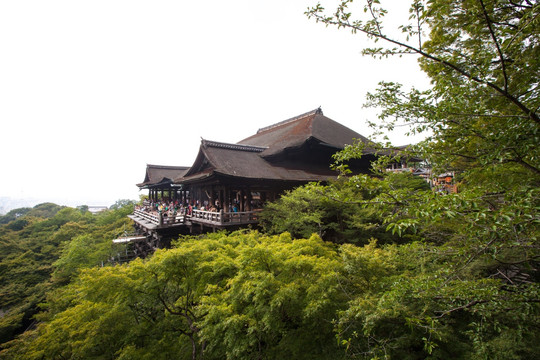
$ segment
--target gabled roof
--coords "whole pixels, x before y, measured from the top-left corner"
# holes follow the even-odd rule
[[[324,116],[320,108],[295,117],[258,130],[256,134],[245,139],[235,144],[211,141],[203,139],[196,159],[192,166],[182,174],[173,178],[174,183],[188,183],[218,175],[248,179],[292,181],[301,182],[328,180],[337,176],[337,172],[330,169],[331,155],[357,140],[370,144],[369,140],[356,132]]]
[[[369,143],[368,139],[354,131],[324,116],[322,110],[319,108],[317,109],[292,118],[258,130],[256,134],[240,141],[238,144],[259,146],[268,148],[261,154],[264,158],[274,156],[280,153],[285,149],[299,147],[310,139],[315,139],[325,145],[336,148],[336,151],[343,148],[347,144],[352,144],[354,138],[364,142]]]
[[[335,172],[330,170],[328,165],[317,167],[310,166],[298,167],[299,163],[292,167],[288,167],[284,165],[279,166],[268,162],[261,155],[268,148],[251,145],[231,144],[204,140],[202,140],[198,156],[195,162],[188,172],[182,177],[175,179],[176,182],[188,182],[193,180],[205,178],[214,175],[221,175],[253,179],[279,180],[294,181],[318,181],[328,179],[336,176]]]
[[[145,178],[143,182],[136,185],[140,188],[172,181],[174,179],[182,176],[188,171],[189,167],[181,166],[173,166],[157,165],[147,164]]]

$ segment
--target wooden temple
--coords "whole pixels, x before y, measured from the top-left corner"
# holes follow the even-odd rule
[[[157,201],[166,197],[170,197],[178,195],[175,191],[177,187],[173,182],[174,179],[181,177],[189,170],[189,167],[183,166],[147,165],[145,177],[142,183],[137,184],[140,190],[144,189],[148,189],[148,198],[153,201]]]
[[[149,191],[149,199],[142,208],[136,209],[132,217],[139,234],[144,234],[156,240],[155,245],[159,247],[158,241],[165,234],[235,228],[258,224],[258,215],[266,202],[275,200],[285,191],[310,182],[322,182],[337,178],[338,173],[329,167],[333,162],[332,155],[355,141],[369,142],[365,137],[325,116],[320,108],[260,129],[253,135],[236,143],[225,143],[202,139],[197,157],[191,167],[147,165],[144,181],[136,186]],[[374,158],[373,154],[366,154],[362,159],[350,164],[353,171],[367,173]],[[155,210],[156,202],[179,204],[180,209],[166,214]]]

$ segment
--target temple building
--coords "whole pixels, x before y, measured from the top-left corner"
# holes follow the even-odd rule
[[[144,209],[137,209],[132,216],[139,233],[150,234],[157,240],[161,231],[174,227],[192,232],[195,227],[217,229],[239,227],[258,223],[257,217],[265,202],[275,200],[285,191],[310,182],[322,182],[337,178],[338,173],[331,169],[332,155],[341,150],[348,144],[358,141],[370,144],[365,137],[325,116],[320,108],[260,129],[253,135],[236,143],[226,143],[202,139],[198,154],[191,167],[147,165],[144,181],[136,186],[149,191],[149,198]],[[352,171],[367,174],[375,155],[369,153],[349,164]],[[178,204],[182,211],[167,209],[167,214],[155,209],[157,202]]]
[[[176,178],[183,176],[189,169],[189,167],[181,166],[148,165],[147,165],[145,177],[142,183],[137,184],[140,190],[148,189],[148,198],[156,201],[165,197],[167,193],[170,198],[171,194],[172,181]]]
[[[310,182],[327,180],[336,178],[338,174],[329,167],[333,162],[332,155],[357,139],[367,142],[366,138],[350,129],[324,116],[322,110],[318,109],[258,130],[255,134],[234,144],[202,140],[196,160],[186,173],[174,179],[174,183],[190,193],[191,200],[202,200],[212,205],[219,204],[219,208],[229,211],[234,205],[238,205],[238,211],[251,211],[254,205],[261,205],[265,202],[274,200],[285,191]],[[355,170],[368,172],[370,164],[370,156],[366,156],[362,163],[355,164]]]

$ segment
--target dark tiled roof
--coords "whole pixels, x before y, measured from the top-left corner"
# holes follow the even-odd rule
[[[307,151],[313,145],[337,151],[344,148],[345,144],[352,144],[355,139],[369,143],[366,138],[352,130],[324,116],[320,108],[295,117],[258,130],[256,134],[235,144],[211,141],[203,139],[196,159],[191,168],[173,179],[178,183],[186,183],[203,179],[217,174],[248,179],[260,179],[294,181],[320,181],[335,177],[338,174],[330,169],[329,159],[321,161],[299,161],[310,156],[311,152],[302,157],[291,158],[289,154]],[[290,152],[290,148],[296,151]]]
[[[142,187],[151,185],[155,185],[163,182],[170,181],[174,179],[182,176],[188,171],[189,167],[181,166],[175,166],[155,165],[147,164],[146,172],[144,182],[137,184],[138,187]]]
[[[278,154],[287,148],[299,147],[309,139],[314,138],[318,140],[322,143],[341,150],[346,144],[352,144],[354,138],[369,143],[368,139],[354,131],[326,117],[319,108],[310,112],[301,115],[258,130],[256,134],[238,142],[238,144],[259,146],[268,148],[262,154],[262,156],[273,156]]]
[[[204,138],[201,142],[202,146],[206,148],[207,147],[221,148],[233,150],[252,152],[256,152],[258,153],[262,152],[268,148],[266,147],[256,146],[250,145],[234,144],[204,140]]]
[[[319,181],[335,177],[337,174],[329,169],[329,166],[310,167],[308,166],[293,166],[278,165],[270,163],[260,156],[261,152],[264,148],[252,146],[244,146],[236,144],[230,144],[211,142],[202,140],[198,158],[193,168],[197,167],[201,170],[190,171],[186,173],[185,177],[176,179],[177,182],[186,182],[207,177],[213,174],[219,174],[242,178],[295,181]],[[200,165],[204,162],[206,166]]]

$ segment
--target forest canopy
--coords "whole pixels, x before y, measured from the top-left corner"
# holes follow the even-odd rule
[[[427,139],[398,156],[423,158],[435,172],[453,171],[459,192],[447,194],[429,188],[409,174],[397,174],[385,171],[388,164],[400,160],[382,144],[372,174],[349,174],[346,161],[362,156],[362,144],[353,144],[335,155],[335,168],[342,172],[337,182],[309,184],[287,193],[264,209],[262,229],[179,238],[170,249],[158,250],[153,256],[121,265],[107,262],[117,251],[110,240],[128,223],[129,203],[93,217],[82,209],[59,208],[48,204],[41,209],[21,210],[0,221],[1,339],[4,343],[1,355],[7,359],[304,359],[540,359],[540,278],[539,213],[540,157],[539,120],[540,4],[526,0],[412,0],[408,18],[396,32],[387,31],[385,1],[324,1],[307,11],[307,16],[326,25],[347,29],[374,41],[374,46],[363,51],[371,56],[419,56],[420,65],[433,82],[429,89],[405,89],[400,84],[386,82],[367,96],[366,105],[382,109],[377,127],[383,131],[407,124],[413,133],[427,132]]]

